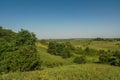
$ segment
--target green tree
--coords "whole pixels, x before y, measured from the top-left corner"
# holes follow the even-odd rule
[[[87,62],[86,57],[84,56],[78,56],[80,57],[76,57],[74,60],[75,63],[79,64],[83,64]]]
[[[66,48],[65,50],[64,48],[64,52],[60,55],[64,58],[68,58],[72,56],[70,49]]]
[[[55,55],[62,56],[63,58],[67,58],[73,56],[71,54],[71,50],[70,46],[66,45],[66,43],[61,43],[53,42],[49,42],[48,49],[48,53]]]
[[[35,41],[38,39],[36,38],[34,33],[31,33],[27,30],[20,29],[22,30],[18,32],[17,37],[18,35],[17,44],[20,45],[24,45],[22,44],[31,45],[35,45]]]
[[[65,48],[65,44],[63,43],[57,43],[56,46],[56,50],[58,54],[58,55],[62,55],[63,52],[64,54]]]
[[[37,57],[37,52],[35,44],[36,40],[36,38],[34,34],[26,30],[21,29],[21,31],[20,31],[17,33],[16,33],[11,30],[4,29],[0,28],[0,74],[1,72],[18,71],[27,71],[31,70],[38,69],[40,68],[41,62],[38,56]]]
[[[49,42],[48,49],[48,53],[52,54],[57,55],[57,51],[55,50],[57,50],[56,46],[56,42]]]

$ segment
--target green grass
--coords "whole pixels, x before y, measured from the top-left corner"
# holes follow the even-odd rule
[[[94,64],[91,62],[98,62],[98,56],[87,56],[88,63],[86,64],[82,64],[78,65],[74,63],[73,62],[74,57],[79,56],[79,55],[73,53],[74,55],[73,57],[65,59],[59,56],[52,55],[48,53],[47,52],[47,45],[44,45],[40,43],[36,43],[37,48],[38,52],[38,55],[42,61],[42,69],[44,70],[37,71],[19,72],[12,72],[5,74],[0,74],[0,80],[119,80],[120,78],[120,67],[113,66],[101,64]],[[83,49],[87,47],[88,47],[99,50],[99,49],[108,50],[108,49],[113,50],[119,50],[119,45],[115,45],[119,43],[120,43],[120,41],[111,42],[101,41],[93,41],[85,39],[86,40],[71,40],[70,42],[76,47],[82,47]]]
[[[85,40],[71,40],[73,41],[69,41],[76,47],[80,47],[83,48],[83,49],[87,47],[98,50],[102,49],[103,50],[107,50],[105,51],[109,50],[116,51],[114,50],[119,50],[120,52],[120,45],[116,45],[116,44],[120,44],[120,41],[99,41]]]
[[[75,65],[70,65],[58,67],[52,68],[47,68],[41,71],[37,71],[23,72],[18,72],[5,74],[0,77],[0,80],[119,80],[120,78],[120,67],[111,66],[107,65],[99,64],[85,64],[77,65],[73,64]]]
[[[108,51],[106,50],[113,50],[111,51],[119,50],[120,51],[120,41],[95,41],[91,39],[87,38],[89,39],[69,39],[63,40],[65,39],[58,40],[60,39],[56,40],[52,40],[50,41],[64,42],[71,42],[73,46],[74,45],[76,47],[80,47],[84,49],[84,48],[89,47],[93,49],[100,50],[100,49]],[[118,43],[119,45],[117,45]],[[48,41],[49,41],[49,40],[48,39]]]
[[[59,66],[64,65],[72,64],[73,62],[72,63],[73,59],[74,58],[63,59],[62,57],[49,54],[48,52],[47,54],[47,47],[44,46],[40,44],[37,44],[38,56],[39,54],[41,61],[42,59],[42,67],[45,68],[46,66],[49,67]]]

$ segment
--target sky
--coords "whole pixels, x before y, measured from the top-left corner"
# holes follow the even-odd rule
[[[64,38],[94,38],[98,37],[107,38],[120,38],[120,0],[0,0],[0,26],[1,26],[6,29],[11,29],[16,32],[20,31],[21,28],[28,30],[35,33],[37,37],[37,38],[42,39]]]

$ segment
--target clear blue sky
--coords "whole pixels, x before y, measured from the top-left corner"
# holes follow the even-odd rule
[[[39,39],[54,38],[82,38],[101,37],[119,37],[120,39],[120,0],[0,0],[0,25],[4,27],[4,28],[11,29],[14,31],[19,31],[21,28],[26,29],[30,31],[35,33]]]

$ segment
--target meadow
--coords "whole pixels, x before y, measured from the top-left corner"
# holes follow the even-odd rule
[[[37,48],[36,46],[38,52],[38,56],[40,56],[40,60],[42,61],[41,70],[28,71],[22,72],[12,72],[6,73],[8,74],[2,73],[0,76],[0,80],[119,80],[120,78],[120,67],[116,66],[112,66],[107,64],[104,64],[94,63],[99,61],[98,58],[98,56],[87,56],[87,61],[89,61],[85,64],[77,64],[73,62],[73,60],[76,56],[80,56],[77,54],[76,54],[69,58],[65,58],[65,59],[60,56],[58,56],[52,55],[47,52],[48,44],[49,39],[46,43],[42,43],[38,41],[36,44]],[[101,50],[102,49],[107,51],[108,50],[119,50],[120,46],[119,45],[120,41],[111,41],[113,42],[105,41],[95,41],[87,39],[83,40],[78,40],[74,39],[76,40],[66,40],[68,41],[69,41],[76,47],[80,47],[84,49],[84,48],[89,47],[94,49]],[[65,40],[60,40],[57,42],[65,42],[67,41]]]
[[[98,64],[83,64],[77,65],[79,64],[75,64],[73,65],[67,65],[51,68],[47,68],[43,70],[39,71],[35,71],[23,72],[17,72],[5,74],[0,77],[0,80],[119,80],[120,78],[120,68],[118,67],[108,65]]]
[[[82,40],[71,40],[71,43],[77,47],[79,47],[84,48],[89,47],[93,49],[100,50],[107,50],[105,51],[109,50],[113,50],[112,51],[116,50],[120,50],[120,41],[113,41],[115,40],[111,41],[97,41],[86,39]]]

